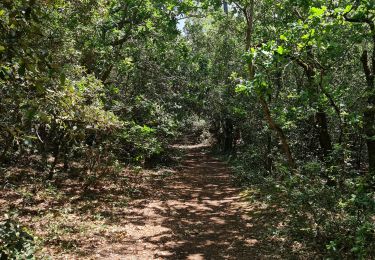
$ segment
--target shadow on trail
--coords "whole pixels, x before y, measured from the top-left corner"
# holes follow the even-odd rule
[[[49,186],[38,183],[32,183],[19,172],[20,178],[10,179],[5,182],[17,187],[22,184],[23,189],[0,189],[0,212],[15,207],[25,223],[34,224],[33,217],[37,219],[33,228],[41,231],[47,245],[57,249],[55,253],[57,259],[174,259],[302,259],[292,252],[292,248],[283,241],[270,238],[270,230],[274,230],[283,221],[284,217],[277,207],[246,202],[240,195],[241,190],[232,184],[228,166],[208,155],[202,146],[185,146],[178,149],[184,149],[186,153],[181,165],[172,169],[163,169],[157,173],[152,171],[136,174],[125,173],[100,179],[86,189],[84,183],[76,179],[70,179],[62,174],[54,185]],[[61,256],[61,248],[65,249],[76,248],[74,255]],[[133,185],[131,191],[135,193],[134,200],[129,201],[129,183]],[[54,226],[64,231],[56,238]],[[32,186],[38,187],[36,194],[32,193]]]
[[[152,259],[253,259],[280,258],[283,254],[277,241],[266,240],[266,233],[270,227],[277,226],[281,219],[276,209],[268,208],[262,208],[249,205],[240,198],[240,190],[231,183],[228,167],[223,163],[216,160],[206,154],[202,148],[191,148],[182,165],[182,169],[171,178],[160,184],[159,190],[154,193],[152,197],[136,202],[127,214],[126,220],[139,227],[140,231],[133,235],[140,245],[133,247],[132,257],[151,257],[146,251],[152,252]],[[143,251],[142,256],[138,256],[137,251]],[[151,228],[157,229],[152,232],[146,231]],[[128,247],[124,245],[123,250],[128,251]],[[129,236],[133,236],[130,231]]]

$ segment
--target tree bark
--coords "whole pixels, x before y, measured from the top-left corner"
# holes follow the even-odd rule
[[[328,129],[327,116],[325,112],[321,110],[317,112],[316,112],[315,116],[316,120],[316,124],[318,129],[319,141],[323,156],[323,161],[332,151],[332,144]]]
[[[375,25],[374,21],[367,17],[349,17],[349,13],[344,16],[346,21],[354,23],[358,23],[367,24],[370,29],[372,45],[372,50],[371,65],[369,64],[369,60],[368,53],[366,49],[363,52],[360,60],[361,60],[366,79],[367,86],[366,91],[368,95],[367,98],[367,105],[364,114],[363,122],[364,124],[364,131],[366,138],[367,149],[369,170],[370,176],[375,175],[375,92],[375,83]]]
[[[369,171],[371,174],[375,174],[375,97],[374,88],[375,78],[374,80],[375,74],[375,61],[373,65],[373,70],[372,72],[368,60],[368,54],[366,50],[364,50],[361,59],[366,78],[367,86],[367,91],[368,95],[367,100],[367,106],[364,112],[364,116],[363,120],[364,126],[364,132],[366,136],[366,142],[368,151],[368,155]],[[373,53],[373,60],[375,56],[375,53]],[[374,41],[374,47],[375,45],[375,39]]]
[[[320,107],[318,107],[318,111],[315,114],[315,122],[318,129],[318,137],[320,146],[322,150],[323,156],[323,160],[325,160],[332,150],[332,141],[329,133],[327,115],[325,111]],[[289,56],[289,58],[297,63],[304,71],[307,77],[309,88],[313,89],[314,88],[320,89],[329,99],[332,106],[332,102],[335,109],[336,110],[335,104],[332,99],[327,92],[325,92],[322,84],[322,80],[323,72],[321,72],[321,79],[318,87],[314,80],[316,74],[314,66],[306,63],[302,60],[293,56]],[[312,52],[309,51],[309,56],[313,56]],[[341,121],[340,112],[339,115],[340,123]],[[341,124],[340,127],[341,130]]]
[[[276,124],[272,117],[267,103],[264,97],[259,97],[260,102],[262,106],[266,119],[271,129],[275,132],[281,143],[282,149],[286,157],[289,166],[294,169],[296,168],[296,164],[292,155],[292,153],[287,138],[282,129],[278,124]]]
[[[280,141],[282,149],[286,157],[288,164],[292,169],[296,169],[296,164],[293,157],[289,144],[288,140],[282,128],[276,123],[272,117],[269,106],[265,98],[260,94],[258,97],[260,103],[262,107],[265,118],[270,128],[273,130]],[[251,47],[253,33],[254,19],[254,11],[255,1],[251,0],[249,5],[242,9],[246,18],[247,27],[246,34],[246,51],[249,51]],[[253,80],[255,75],[255,69],[254,65],[251,61],[248,65],[249,80]]]
[[[233,151],[234,135],[234,126],[232,121],[230,118],[226,118],[223,125],[224,129],[223,128],[224,136],[224,146],[223,148],[224,152],[229,154]]]

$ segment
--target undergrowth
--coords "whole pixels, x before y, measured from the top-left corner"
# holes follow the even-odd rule
[[[329,185],[320,177],[325,169],[323,164],[316,162],[306,163],[295,172],[288,171],[282,164],[276,164],[272,171],[267,171],[258,166],[261,159],[253,156],[248,152],[229,160],[233,170],[235,183],[244,187],[244,196],[253,203],[256,202],[265,204],[269,207],[278,208],[283,214],[283,225],[275,227],[269,232],[268,237],[277,236],[284,241],[284,247],[293,244],[299,244],[297,250],[306,250],[317,257],[327,259],[371,259],[375,254],[375,237],[374,233],[375,221],[375,204],[373,187],[366,186],[365,176],[355,172],[349,172],[344,176],[336,176],[335,185]]]

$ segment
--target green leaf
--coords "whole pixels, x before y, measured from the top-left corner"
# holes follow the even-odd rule
[[[154,132],[155,132],[155,130],[145,125],[141,128],[141,132],[144,134],[150,134]]]
[[[284,50],[283,46],[278,46],[277,51],[280,55],[284,54],[285,50]]]
[[[327,9],[327,7],[325,6],[320,7],[322,8],[312,7],[310,10],[311,16],[314,17],[322,17],[325,12]]]
[[[351,11],[353,6],[351,5],[347,5],[345,9],[344,8],[344,12],[345,14],[350,12]]]
[[[288,41],[287,37],[284,35],[280,35],[280,40],[284,41]]]
[[[237,93],[241,93],[246,91],[247,89],[246,85],[240,84],[238,84],[235,89],[236,94]]]
[[[0,52],[3,52],[5,49],[5,47],[1,45],[0,46]]]

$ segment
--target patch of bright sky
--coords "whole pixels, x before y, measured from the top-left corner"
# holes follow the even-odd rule
[[[182,32],[183,32],[184,26],[185,28],[186,18],[184,19],[180,19],[177,24],[177,29]]]
[[[185,31],[184,30],[185,25],[186,23],[186,19],[189,19],[187,18],[182,18],[184,19],[179,19],[177,25],[177,29],[181,32]],[[232,9],[232,5],[230,4],[228,4],[228,10],[230,11]]]

